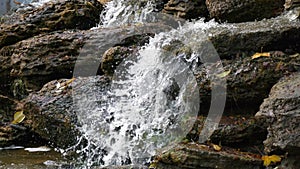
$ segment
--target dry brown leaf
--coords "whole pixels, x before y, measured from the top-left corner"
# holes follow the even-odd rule
[[[218,145],[214,144],[212,144],[213,149],[217,151],[220,151],[221,149],[222,148]]]
[[[261,57],[269,57],[272,55],[268,52],[263,52],[265,53],[256,53],[250,58],[255,59]]]

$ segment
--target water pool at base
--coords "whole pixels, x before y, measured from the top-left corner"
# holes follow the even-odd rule
[[[29,152],[25,150],[20,148],[21,149],[4,149],[0,150],[0,169],[47,169],[60,168],[63,158],[60,153],[57,152],[53,150],[45,152]]]

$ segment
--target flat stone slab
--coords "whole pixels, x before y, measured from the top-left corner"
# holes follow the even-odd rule
[[[248,153],[244,153],[231,149],[216,151],[211,147],[206,145],[201,145],[194,143],[189,143],[187,144],[180,144],[156,156],[155,161],[151,165],[153,168],[160,169],[213,169],[217,168],[224,169],[260,169],[262,166],[262,162],[259,155],[252,154]]]

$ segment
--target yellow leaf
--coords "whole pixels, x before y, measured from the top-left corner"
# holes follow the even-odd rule
[[[281,157],[276,155],[273,155],[269,156],[262,156],[261,158],[264,162],[264,166],[269,166],[272,162],[275,163],[280,162],[281,161]]]
[[[25,115],[23,114],[23,110],[19,111],[17,111],[14,115],[14,121],[13,119],[12,124],[16,124],[20,123],[25,119]]]
[[[255,59],[261,57],[270,57],[271,56],[269,52],[265,52],[263,53],[255,53],[252,57],[252,59]]]
[[[69,80],[66,82],[66,86],[73,82],[75,80],[74,76],[73,78]]]
[[[222,78],[223,78],[229,75],[231,71],[232,70],[227,70],[229,71],[225,71],[217,75],[217,77]]]
[[[214,144],[212,144],[213,149],[217,151],[220,151],[221,149],[222,148],[218,145]]]

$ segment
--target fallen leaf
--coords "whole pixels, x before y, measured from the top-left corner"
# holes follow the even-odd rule
[[[269,57],[272,55],[268,52],[263,52],[265,53],[255,53],[252,57],[252,59],[255,59],[261,57]]]
[[[65,82],[63,85],[59,82],[56,84],[56,89],[58,89],[54,92],[59,93],[63,91],[61,90],[64,90],[67,86],[68,88],[68,85],[72,83],[75,79],[74,76],[73,78]]]
[[[74,76],[73,78],[69,80],[66,82],[66,86],[73,82],[75,80]]]
[[[217,75],[216,76],[220,78],[223,78],[229,75],[231,71],[232,70],[227,70],[229,71],[225,71]]]
[[[212,144],[213,149],[217,151],[220,151],[221,149],[222,148],[218,145],[214,144]]]
[[[262,164],[265,166],[269,166],[272,162],[275,163],[280,162],[281,161],[281,157],[277,155],[273,155],[269,156],[262,156],[261,159],[262,159],[264,163]]]
[[[25,119],[25,115],[23,114],[23,110],[19,111],[17,111],[14,115],[14,121],[13,119],[12,124],[16,124],[20,123]]]

